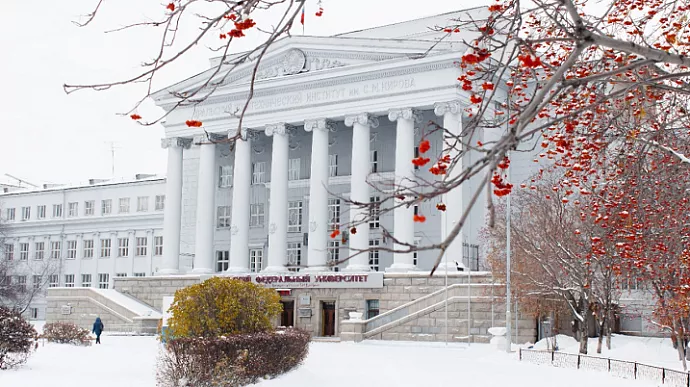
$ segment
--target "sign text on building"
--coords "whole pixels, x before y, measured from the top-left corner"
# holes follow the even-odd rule
[[[251,274],[231,277],[260,284],[273,288],[287,288],[291,289],[298,288],[383,288],[383,273],[374,272],[372,273],[352,273],[297,274],[293,275],[289,274]]]

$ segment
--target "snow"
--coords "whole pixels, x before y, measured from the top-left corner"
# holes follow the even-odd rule
[[[602,344],[602,353],[597,355],[596,351],[598,338],[590,338],[588,344],[588,356],[592,356],[616,359],[618,360],[635,361],[646,365],[662,367],[682,371],[682,364],[678,357],[678,351],[673,348],[670,338],[664,338],[642,337],[619,335],[613,335],[611,343],[611,350],[607,350],[605,338]],[[560,352],[571,353],[579,353],[579,342],[571,337],[563,335],[557,335],[556,339]],[[536,343],[532,349],[547,350],[546,338]]]
[[[276,379],[263,381],[258,385],[264,387],[369,386],[454,386],[459,384],[481,387],[534,387],[536,380],[541,380],[545,386],[552,380],[558,380],[558,387],[598,387],[653,387],[649,384],[622,379],[591,371],[563,369],[549,366],[540,366],[519,362],[515,353],[505,354],[488,345],[472,344],[469,348],[464,344],[427,343],[366,341],[362,343],[337,343],[313,342],[310,346],[310,353],[304,364],[297,369]],[[53,344],[43,344],[21,369],[0,372],[0,386],[42,387],[47,386],[94,387],[155,387],[155,366],[160,346],[154,337],[103,336],[103,344],[87,347]]]
[[[128,296],[113,289],[98,289],[92,288],[91,290],[95,291],[112,301],[142,317],[162,318],[162,314],[150,307]]]

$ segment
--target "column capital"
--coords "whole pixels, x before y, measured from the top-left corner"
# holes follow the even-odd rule
[[[188,149],[191,145],[192,139],[176,137],[171,138],[165,138],[161,139],[161,146],[163,149],[172,148],[178,148]]]
[[[457,114],[461,113],[462,107],[461,103],[456,100],[452,100],[454,101],[440,102],[434,104],[434,113],[438,116],[442,116],[447,113]]]
[[[318,130],[335,132],[336,127],[335,123],[327,119],[317,119],[313,120],[305,120],[304,127],[305,131],[310,132]]]
[[[388,117],[390,121],[396,121],[400,119],[408,120],[412,120],[417,123],[419,123],[422,121],[422,117],[421,113],[417,110],[410,108],[404,108],[400,109],[393,109],[389,110]]]
[[[363,125],[367,125],[371,128],[376,128],[380,125],[378,119],[374,116],[368,113],[362,113],[354,115],[346,116],[344,122],[346,126],[352,126],[356,123]]]
[[[226,140],[227,137],[214,133],[203,133],[194,136],[193,141],[194,145],[201,145],[214,144],[220,141]]]
[[[241,131],[240,136],[242,140],[246,140],[248,137],[252,135],[252,132],[247,128],[241,128]],[[237,135],[238,129],[239,128],[233,128],[235,129],[230,129],[228,132],[228,138],[233,138]]]
[[[278,123],[274,124],[270,124],[265,126],[265,132],[267,136],[282,135],[284,136],[289,134],[289,133],[294,127],[290,125],[285,123]]]

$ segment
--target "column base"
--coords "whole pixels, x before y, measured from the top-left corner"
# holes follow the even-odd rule
[[[301,271],[301,272],[308,273],[318,273],[331,272],[331,271],[328,266],[322,265],[324,266],[319,266],[309,267]]]
[[[180,271],[177,269],[161,269],[155,274],[156,276],[169,275],[175,275],[180,274]]]
[[[284,266],[268,266],[261,271],[261,273],[287,273],[288,271],[288,269]]]
[[[214,272],[212,269],[204,268],[196,268],[191,271],[192,274],[214,274]]]
[[[371,267],[367,264],[357,264],[351,265],[351,264],[342,269],[343,272],[369,272],[371,271]]]
[[[414,264],[404,263],[395,263],[389,267],[385,269],[385,272],[398,273],[400,273],[418,271],[418,269]]]
[[[249,274],[250,272],[249,268],[237,267],[229,267],[228,269],[223,272],[223,273],[234,274]]]

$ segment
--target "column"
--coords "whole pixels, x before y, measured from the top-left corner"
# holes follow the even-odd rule
[[[312,132],[311,165],[309,200],[309,239],[307,262],[309,267],[306,271],[313,272],[327,271],[328,245],[328,226],[329,222],[328,211],[329,152],[329,131],[334,129],[336,125],[324,119],[306,121],[304,127],[306,132]]]
[[[445,179],[451,179],[461,174],[463,167],[461,155],[462,145],[460,141],[460,137],[462,130],[462,105],[457,101],[450,101],[435,104],[434,109],[435,115],[443,117],[444,137],[444,153],[450,155],[451,160],[455,160],[456,163]],[[442,200],[446,205],[448,210],[441,213],[441,236],[444,240],[453,228],[461,218],[465,209],[463,203],[463,197],[461,187],[457,187],[452,193],[443,195]],[[463,249],[462,246],[462,232],[453,241],[447,249],[449,270],[457,270],[454,261],[462,262]],[[444,263],[440,265],[443,267]]]
[[[396,189],[402,194],[408,188],[412,186],[415,178],[414,167],[412,160],[414,156],[414,124],[421,121],[420,115],[411,108],[390,110],[388,119],[396,122],[395,175]],[[412,245],[414,241],[414,210],[412,206],[402,205],[394,209],[394,226],[393,235],[398,241]],[[415,269],[413,253],[406,253],[394,252],[394,264],[386,270],[399,273]],[[395,244],[395,250],[409,249],[406,245]],[[406,201],[396,199],[396,204]]]
[[[196,218],[196,223],[194,268],[192,272],[198,274],[208,274],[214,272],[214,265],[213,246],[215,226],[215,221],[214,217],[215,209],[215,177],[216,155],[216,144],[210,141],[205,134],[194,138],[194,143],[200,145]]]
[[[277,272],[286,271],[287,228],[288,206],[287,194],[288,190],[288,128],[284,122],[266,126],[266,136],[273,137],[272,148],[270,194],[269,217],[269,239],[267,265],[263,272]]]
[[[349,260],[345,271],[370,271],[367,252],[360,252],[369,249],[369,226],[367,220],[369,216],[369,209],[366,205],[370,200],[369,186],[367,180],[370,170],[370,129],[378,127],[378,119],[367,113],[345,117],[345,125],[353,127],[350,201],[363,204],[361,206],[351,205],[350,212],[350,221],[356,228],[356,234],[350,233],[350,255],[358,254]]]
[[[247,129],[242,129],[241,138],[235,141],[234,148],[233,182],[232,195],[232,199],[230,260],[228,272],[249,272],[249,253],[248,249],[249,239],[250,207],[251,171],[251,133],[248,133]],[[230,139],[235,136],[236,132],[229,132]]]
[[[183,148],[188,148],[191,142],[190,140],[179,138],[167,138],[161,140],[161,146],[168,150],[168,157],[166,183],[166,191],[164,217],[164,244],[161,268],[157,273],[163,275],[176,274],[179,272],[180,238],[181,224],[183,161]]]
[[[132,276],[135,271],[134,266],[136,253],[135,249],[136,249],[136,230],[128,230],[127,234],[128,236],[128,255],[130,260],[129,271],[128,275]],[[174,261],[177,263],[177,260]],[[165,219],[165,214],[164,217]],[[165,239],[164,242],[165,244]],[[179,247],[179,242],[178,245]]]

